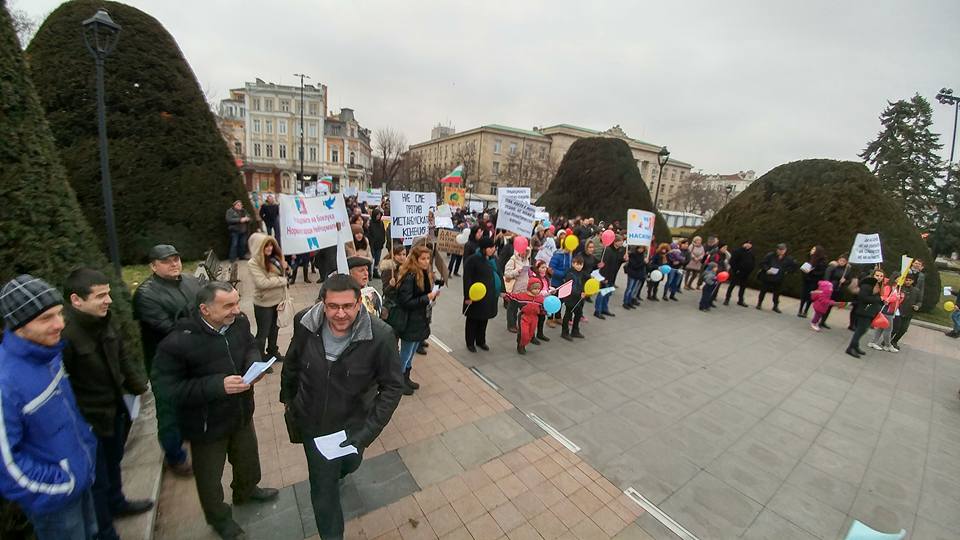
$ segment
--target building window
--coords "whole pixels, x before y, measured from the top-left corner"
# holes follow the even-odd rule
[[[318,161],[317,160],[317,147],[313,146],[309,146],[309,161],[314,162]]]
[[[267,144],[265,145],[265,149],[266,157],[268,158],[272,158],[273,156],[273,144]]]
[[[269,98],[264,100],[265,110],[268,112],[273,112],[274,100]]]
[[[254,157],[260,157],[261,155],[261,146],[259,143],[255,143],[254,146]]]
[[[242,146],[240,142],[234,142],[234,150],[235,154],[239,156],[242,155]]]
[[[260,111],[260,99],[258,98],[252,98],[251,102],[252,104],[252,110],[256,111]]]
[[[287,121],[285,120],[279,120],[278,123],[278,132],[282,135],[287,134]]]
[[[312,116],[316,116],[319,114],[318,109],[318,104],[315,102],[309,102],[308,106],[309,114]]]
[[[351,151],[349,155],[349,165],[353,166],[354,164],[355,166],[355,152]]]
[[[502,145],[502,141],[499,139],[495,139],[494,142],[494,154],[499,154],[501,153]]]
[[[310,122],[308,125],[308,136],[312,137],[316,137],[317,135],[317,124],[314,122]]]
[[[260,133],[261,131],[261,121],[258,119],[254,119],[253,122],[253,132],[256,133]]]
[[[338,163],[339,161],[339,153],[338,149],[332,149],[331,154],[331,159],[332,163]]]
[[[268,134],[272,134],[273,132],[273,124],[272,120],[265,120],[266,133]]]
[[[279,147],[279,156],[282,160],[287,158],[287,148],[286,144],[280,144]]]
[[[517,143],[513,142],[511,142],[509,146],[509,151],[510,155],[516,155],[518,146],[517,147]]]
[[[283,112],[289,112],[290,110],[290,102],[291,101],[283,99],[285,100],[280,100],[280,110]]]
[[[494,161],[493,163],[492,161],[492,173],[496,175],[500,173],[500,162],[498,162]]]
[[[539,150],[539,158],[542,160],[546,158],[546,146],[541,146]]]
[[[491,183],[490,186],[490,195],[496,195],[497,191],[498,184],[496,183]]]

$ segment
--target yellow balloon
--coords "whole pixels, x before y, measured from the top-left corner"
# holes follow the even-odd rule
[[[573,235],[568,235],[564,241],[564,247],[570,252],[575,251],[579,244],[579,240],[577,236]]]
[[[584,291],[588,296],[592,296],[598,292],[600,288],[600,282],[594,278],[589,278],[584,285]]]
[[[476,282],[470,286],[468,295],[471,301],[478,301],[482,299],[486,296],[487,291],[485,285],[480,282]]]
[[[954,311],[956,307],[955,303],[951,301],[946,301],[943,306],[945,310],[949,312],[953,312]]]

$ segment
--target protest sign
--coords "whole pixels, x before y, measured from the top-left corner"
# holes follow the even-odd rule
[[[850,251],[850,256],[848,261],[853,264],[868,264],[883,263],[881,241],[878,233],[867,234],[857,233],[853,246]]]
[[[358,203],[365,202],[369,206],[380,206],[382,203],[382,190],[379,188],[362,191],[357,194]]]
[[[465,189],[458,186],[444,186],[444,203],[450,206],[459,208],[464,206],[465,202]]]
[[[444,253],[462,255],[464,246],[456,242],[456,238],[459,232],[449,229],[441,229],[437,231],[437,249]]]
[[[530,187],[502,187],[497,189],[498,205],[498,211],[503,208],[505,200],[512,199],[518,199],[529,205],[531,193]]]
[[[453,228],[452,213],[451,207],[445,204],[437,207],[434,213],[434,226],[437,228],[444,228],[451,229]]]
[[[325,197],[307,197],[281,194],[279,195],[281,243],[285,254],[291,255],[310,252],[334,245],[338,243],[337,224],[339,222],[342,230],[349,231],[346,209],[342,195],[336,194]]]
[[[633,209],[628,209],[627,232],[627,245],[642,245],[647,246],[652,244],[655,219],[655,215],[651,212]]]
[[[353,187],[345,187],[342,191],[344,197],[353,197],[357,196],[359,191],[357,188]]]
[[[436,193],[398,191],[391,191],[390,196],[391,218],[391,238],[403,239],[405,244],[410,243],[413,239],[427,235],[429,226],[429,211],[436,209]]]
[[[514,232],[525,237],[532,235],[534,217],[536,212],[533,206],[526,200],[519,198],[505,198],[501,203],[498,209],[497,218],[497,228]]]
[[[468,208],[470,212],[482,213],[484,209],[484,205],[483,201],[472,200],[468,202]]]
[[[548,212],[544,211],[536,211],[534,218],[536,222],[544,227],[549,227],[551,223],[550,222],[550,216]]]

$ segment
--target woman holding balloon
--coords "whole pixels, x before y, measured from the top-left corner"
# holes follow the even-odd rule
[[[496,269],[496,261],[494,257],[496,249],[493,239],[482,235],[477,242],[477,250],[465,259],[463,269],[463,282],[466,348],[473,353],[479,348],[485,351],[489,350],[486,339],[486,332],[488,321],[496,316],[498,299],[503,290],[502,283]]]

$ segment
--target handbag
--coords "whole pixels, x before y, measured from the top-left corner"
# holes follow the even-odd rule
[[[871,327],[875,329],[887,329],[890,325],[890,321],[883,315],[882,310],[874,318],[871,323]]]
[[[284,296],[284,300],[276,306],[277,314],[277,323],[278,327],[283,328],[289,327],[293,324],[295,313],[292,297],[289,292],[289,289],[285,287]]]

